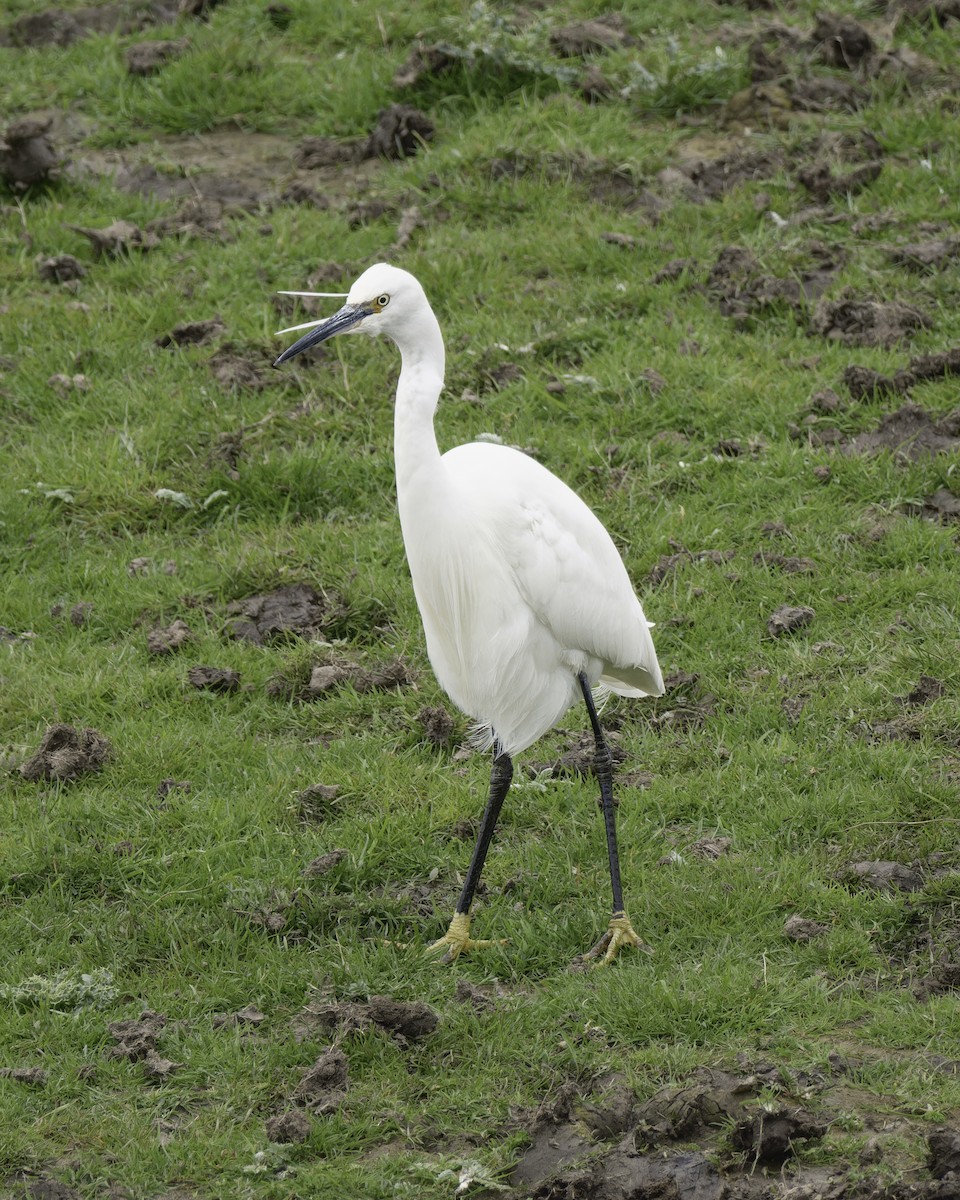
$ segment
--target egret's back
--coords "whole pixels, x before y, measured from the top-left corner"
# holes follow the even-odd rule
[[[492,729],[505,750],[514,753],[533,743],[558,721],[579,696],[578,673],[623,695],[662,694],[663,684],[647,622],[612,539],[590,509],[565,484],[530,457],[504,446],[473,442],[451,450],[440,459],[431,497],[418,496],[412,506],[419,515],[429,506],[431,521],[410,520],[410,497],[399,497],[404,538],[431,662],[445,691],[485,729]]]

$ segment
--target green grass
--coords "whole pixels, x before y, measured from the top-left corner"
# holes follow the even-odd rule
[[[750,134],[749,148],[783,149],[783,166],[703,204],[679,196],[658,211],[629,203],[696,138],[719,147],[746,135],[723,124],[723,104],[747,83],[748,12],[688,4],[624,9],[637,43],[597,61],[625,96],[587,106],[548,41],[549,26],[594,14],[571,0],[527,24],[485,7],[458,26],[444,5],[421,2],[389,11],[362,0],[323,20],[324,7],[296,1],[286,30],[249,0],[232,0],[201,22],[149,29],[147,37],[187,36],[190,49],[149,80],[127,77],[122,51],[140,35],[96,35],[61,49],[0,49],[4,124],[37,107],[62,114],[54,134],[75,161],[113,146],[171,170],[165,136],[238,128],[282,136],[360,136],[398,98],[427,107],[439,133],[416,159],[315,180],[329,208],[278,204],[225,220],[223,237],[166,236],[155,250],[97,261],[76,227],[170,216],[175,201],[127,194],[88,172],[4,200],[0,265],[0,624],[15,636],[0,643],[0,1066],[44,1066],[44,1088],[0,1076],[0,1181],[30,1170],[58,1175],[86,1199],[114,1184],[131,1196],[450,1196],[465,1158],[502,1174],[523,1150],[515,1121],[571,1079],[582,1089],[619,1070],[642,1097],[701,1065],[763,1059],[792,1073],[822,1067],[835,1047],[860,1064],[855,1086],[917,1124],[957,1120],[957,1079],[928,1065],[958,1037],[955,995],[916,999],[927,921],[949,923],[957,895],[957,530],[908,515],[905,507],[956,483],[957,452],[914,463],[844,454],[791,437],[816,391],[836,389],[851,362],[892,373],[912,355],[960,345],[957,262],[926,277],[892,267],[885,248],[949,224],[958,181],[952,97],[878,83],[862,112],[790,117],[787,127]],[[343,284],[384,256],[418,273],[440,317],[448,346],[448,387],[436,421],[443,447],[490,432],[528,449],[585,495],[614,534],[651,617],[664,670],[696,673],[685,695],[713,706],[700,728],[659,721],[678,702],[610,702],[605,714],[649,788],[623,788],[619,822],[628,905],[657,954],[584,975],[566,969],[606,925],[608,880],[593,783],[516,778],[475,907],[475,932],[510,942],[444,970],[418,952],[445,929],[471,849],[457,827],[480,816],[489,764],[427,743],[416,713],[444,701],[427,661],[394,509],[391,445],[394,348],[344,339],[322,361],[273,372],[276,289],[302,287],[319,262],[339,262]],[[804,271],[815,240],[850,251],[829,289],[909,301],[935,319],[908,347],[856,349],[807,335],[804,314],[773,307],[736,326],[702,287],[722,246],[742,243],[775,276]],[[324,652],[296,641],[259,648],[224,635],[229,602],[298,581],[340,597],[328,634],[340,655],[370,664],[401,655],[416,673],[416,686],[391,693],[342,690],[306,705],[269,694],[270,680],[300,677]],[[433,1036],[405,1047],[376,1028],[344,1038],[351,1083],[341,1110],[315,1119],[303,1145],[274,1146],[264,1131],[331,1036],[294,1037],[295,1017],[317,995],[363,999],[376,993],[427,1001],[441,1016]],[[790,216],[809,202],[792,173],[822,129],[876,131],[888,153],[878,181],[803,225],[778,231],[765,210]],[[16,769],[56,721],[97,728],[114,746],[103,772],[64,784],[27,783]],[[146,1009],[169,1017],[158,1045],[181,1069],[150,1083],[137,1063],[110,1057],[107,1025]],[[450,73],[400,97],[390,83],[417,35],[476,48]],[[915,896],[856,889],[843,880],[846,864],[880,858],[920,864],[928,883]],[[869,729],[898,718],[921,673],[941,679],[945,694],[914,714],[914,738],[881,740]],[[208,361],[223,341],[266,370],[261,391],[219,385]],[[178,323],[217,315],[227,328],[218,343],[162,350],[155,341]],[[101,971],[113,981],[101,1003],[17,992]],[[956,56],[957,32],[907,26],[895,38],[946,67]],[[898,400],[848,402],[832,421],[845,437],[874,427]],[[198,662],[239,670],[242,688],[227,696],[190,689],[185,672]],[[74,253],[89,273],[70,288],[39,282],[36,258]],[[810,629],[774,640],[765,621],[781,602],[814,607]],[[169,658],[148,654],[146,632],[182,617],[193,641]],[[315,782],[341,789],[326,820],[303,822],[296,796]],[[654,588],[647,574],[676,545],[730,553],[726,561],[684,560]],[[866,1137],[855,1121],[815,1154],[848,1166]],[[954,381],[921,384],[912,398],[940,417],[957,405]],[[814,943],[786,941],[782,923],[796,912],[829,926]],[[458,977],[501,989],[488,1011],[455,1000]],[[213,1016],[254,1004],[266,1015],[258,1028],[215,1028]],[[400,212],[416,203],[424,221],[404,250],[392,251]],[[814,574],[787,574],[755,557],[779,552],[813,559]],[[713,833],[732,839],[724,857],[703,861],[689,847]],[[335,848],[348,853],[328,875],[303,877],[310,860]],[[696,264],[676,281],[653,285],[654,273],[681,255]],[[898,223],[853,236],[854,220],[887,211]],[[348,212],[369,198],[387,202],[386,214],[357,223]],[[545,762],[566,744],[560,729],[524,757]],[[522,370],[499,388],[490,375],[507,362]],[[783,15],[808,32],[812,4]],[[56,374],[85,376],[85,387],[56,388]],[[728,438],[741,440],[739,458],[714,452]],[[162,488],[187,496],[187,508],[156,497]],[[169,778],[192,786],[157,795]]]

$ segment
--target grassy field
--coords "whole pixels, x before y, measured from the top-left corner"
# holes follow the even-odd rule
[[[282,3],[230,0],[191,15],[135,3],[41,19],[29,0],[12,0],[1,32],[2,128],[40,114],[22,153],[58,156],[52,177],[31,179],[0,151],[0,1196],[147,1198],[443,1197],[506,1188],[523,1197],[623,1200],[660,1185],[687,1199],[727,1195],[934,1196],[959,1147],[960,637],[957,630],[960,313],[958,39],[944,4],[753,6],[628,3],[602,27],[568,28],[604,11],[576,0],[541,7]],[[660,701],[611,701],[604,716],[622,753],[619,822],[627,906],[654,953],[583,974],[568,967],[606,926],[609,893],[595,783],[581,769],[586,717],[579,711],[522,758],[475,906],[474,934],[508,941],[444,969],[420,952],[447,927],[482,809],[489,767],[431,676],[396,519],[392,470],[393,346],[346,338],[275,373],[276,330],[313,314],[276,296],[284,288],[340,291],[382,258],[418,274],[445,329],[449,376],[436,423],[442,448],[489,434],[526,449],[581,492],[615,536],[650,619],[670,690]],[[435,130],[384,158],[365,139],[407,128],[393,104],[415,107]],[[300,586],[292,633],[271,629],[257,597]],[[77,750],[35,758],[49,727],[95,730]],[[127,69],[131,45],[169,41],[145,76]],[[780,630],[770,618],[782,605],[813,610]],[[761,1132],[776,1117],[789,1131],[781,1154]],[[308,687],[316,665],[336,666],[328,691]]]

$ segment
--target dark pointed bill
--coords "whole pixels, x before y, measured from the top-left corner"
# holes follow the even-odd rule
[[[370,314],[371,310],[361,304],[347,304],[332,316],[318,322],[312,322],[313,327],[293,344],[281,353],[273,365],[277,367],[304,351],[352,328]],[[291,332],[289,329],[281,332]]]

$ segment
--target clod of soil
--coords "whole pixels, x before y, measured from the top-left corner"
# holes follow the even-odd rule
[[[58,177],[58,156],[48,133],[51,122],[50,117],[40,118],[28,116],[13,122],[0,140],[0,177],[14,190],[23,190],[30,186],[54,180]]]
[[[918,330],[933,328],[933,322],[928,316],[913,306],[893,301],[862,300],[847,294],[836,300],[821,299],[814,312],[810,324],[810,331],[832,340],[837,340],[848,346],[879,346],[888,348],[911,336]]]
[[[127,49],[124,56],[129,74],[140,77],[144,77],[158,73],[166,64],[181,56],[190,46],[186,38],[162,41],[148,41],[131,44]]]
[[[897,370],[891,377],[856,363],[845,368],[844,381],[852,398],[860,399],[889,394],[905,395],[918,383],[937,380],[960,374],[960,347],[955,347],[943,352],[918,356],[910,359],[907,367]]]
[[[320,592],[308,584],[292,584],[267,593],[259,594],[230,603],[227,608],[228,616],[232,618],[228,624],[229,636],[259,645],[267,645],[296,636],[311,638],[322,632],[327,616],[338,605],[332,594]]]
[[[782,306],[798,311],[802,309],[806,298],[800,280],[792,277],[782,278],[764,273],[752,252],[743,246],[730,245],[722,249],[708,277],[706,286],[709,293],[717,299],[721,314],[743,320],[769,309]]]
[[[286,697],[303,702],[319,699],[326,694],[346,684],[352,686],[358,693],[407,687],[413,683],[414,677],[408,666],[401,659],[389,660],[369,670],[344,658],[313,666],[305,687],[300,681],[277,676],[268,683],[267,690],[270,695]]]
[[[876,429],[858,434],[843,445],[847,451],[857,453],[876,453],[882,450],[890,450],[896,458],[906,461],[915,461],[954,450],[960,441],[960,407],[938,421],[921,407],[908,402],[895,412],[884,416]]]
[[[408,105],[395,104],[379,111],[377,122],[364,148],[363,157],[381,157],[389,159],[399,159],[414,156],[424,144],[433,138],[435,131],[434,123],[421,111]]]
[[[791,556],[763,551],[757,551],[754,555],[754,562],[758,565],[774,567],[789,574],[815,574],[818,568],[815,562],[809,558],[798,556]]]
[[[56,256],[38,259],[37,264],[38,275],[42,281],[62,284],[75,281],[83,278],[87,275],[86,268],[71,254],[62,254]]]
[[[960,255],[960,238],[929,239],[918,243],[904,244],[891,248],[888,252],[890,260],[894,265],[900,266],[919,272],[932,272],[945,268]]]
[[[930,1132],[927,1140],[928,1146],[927,1168],[936,1179],[944,1179],[952,1173],[960,1177],[960,1132],[951,1127],[941,1127]]]
[[[182,323],[176,326],[169,332],[160,336],[156,340],[156,345],[162,348],[166,348],[174,345],[179,346],[204,343],[223,333],[225,329],[225,325],[220,315],[207,319]]]
[[[784,604],[779,607],[772,613],[767,622],[767,629],[772,636],[777,637],[802,629],[809,625],[815,618],[815,610],[807,606],[792,606]]]
[[[853,863],[844,868],[840,875],[843,880],[870,888],[874,890],[888,892],[913,892],[921,890],[923,886],[923,879],[918,871],[894,861],[873,861]]]
[[[341,803],[338,799],[340,789],[335,785],[315,784],[301,791],[297,797],[299,816],[301,820],[310,823],[321,823],[337,809]]]
[[[906,706],[917,707],[925,705],[942,697],[947,691],[946,685],[940,680],[934,677],[926,675],[921,675],[915,688],[906,695],[894,697],[895,702]]]
[[[135,0],[117,2],[74,9],[70,11],[53,8],[35,13],[26,13],[15,20],[0,35],[0,43],[17,47],[66,46],[89,35],[115,32],[125,34],[137,32],[155,24],[175,23],[178,15],[178,0],[149,0],[145,3]]]
[[[108,256],[121,256],[135,250],[143,252],[156,248],[160,243],[160,238],[152,232],[143,230],[131,222],[124,220],[118,220],[103,229],[95,229],[71,225],[66,226],[89,240],[97,258]]]
[[[171,654],[178,650],[191,639],[192,635],[188,625],[181,619],[177,619],[169,627],[154,629],[147,634],[147,648],[150,653],[156,655],[166,655]]]
[[[679,543],[671,539],[669,543],[674,553],[661,556],[657,563],[648,573],[647,580],[651,586],[656,586],[685,562],[710,561],[717,565],[721,565],[734,557],[734,551],[707,550],[691,552]]]
[[[77,778],[85,773],[99,771],[113,751],[108,739],[92,728],[78,729],[68,724],[57,724],[46,731],[35,754],[20,766],[20,773],[24,779],[31,781],[42,779],[69,780]]]
[[[434,1032],[439,1022],[439,1015],[425,1003],[398,1001],[389,996],[373,995],[366,1001],[320,1001],[308,1005],[297,1018],[296,1031],[299,1040],[316,1035],[317,1029],[338,1030],[343,1034],[362,1031],[376,1024],[404,1043],[419,1040]]]
[[[270,1142],[284,1144],[296,1144],[305,1142],[309,1136],[311,1127],[309,1118],[299,1109],[293,1109],[266,1120],[265,1126],[266,1136]]]
[[[107,1058],[125,1058],[131,1061],[141,1061],[146,1076],[156,1079],[163,1079],[178,1069],[181,1065],[161,1056],[157,1050],[156,1039],[166,1023],[166,1016],[146,1009],[138,1019],[113,1022],[108,1025],[109,1032],[119,1044],[107,1051]]]
[[[274,373],[265,371],[260,360],[252,359],[237,351],[228,343],[219,348],[208,361],[207,365],[221,388],[225,391],[231,392],[247,390],[252,391],[261,391],[278,379]]]
[[[265,1014],[254,1005],[250,1004],[234,1012],[217,1014],[212,1019],[213,1028],[231,1028],[243,1025],[251,1025],[255,1027],[260,1024],[266,1019]]]
[[[930,519],[943,522],[960,520],[960,496],[954,495],[948,488],[940,488],[926,498],[919,507],[919,514]],[[914,506],[908,510],[913,514],[917,511]]]
[[[25,1192],[21,1193],[24,1197],[29,1197],[29,1200],[81,1200],[79,1192],[60,1181],[49,1177],[44,1177],[30,1183]]]
[[[744,1152],[759,1165],[779,1167],[795,1154],[797,1141],[817,1141],[822,1139],[829,1126],[802,1109],[791,1109],[782,1105],[770,1111],[766,1107],[754,1116],[743,1120],[734,1127],[731,1136],[731,1143],[734,1149]]]
[[[533,778],[545,775],[552,779],[589,778],[595,775],[595,762],[596,756],[595,745],[592,735],[584,731],[580,731],[567,736],[567,748],[558,757],[548,761],[539,761],[526,764],[524,773]],[[610,749],[611,759],[615,767],[626,761],[627,756],[624,750],[611,739]]]
[[[304,1074],[293,1094],[294,1101],[322,1115],[335,1111],[343,1103],[348,1087],[348,1061],[344,1052],[335,1046],[330,1046]]]
[[[304,868],[303,875],[307,878],[315,878],[328,873],[336,867],[342,861],[349,856],[345,849],[336,849],[315,858]]]
[[[229,693],[237,691],[240,686],[240,674],[232,669],[198,665],[188,669],[187,680],[192,687],[220,693]]]
[[[165,778],[157,786],[157,796],[160,800],[164,798],[174,791],[189,793],[192,789],[192,782],[187,780],[178,781],[173,778]]]
[[[811,194],[818,203],[827,204],[835,196],[855,195],[873,183],[879,176],[884,165],[880,159],[866,162],[845,171],[836,172],[827,161],[817,161],[803,166],[797,172],[797,179]]]
[[[627,33],[621,15],[612,13],[595,19],[581,21],[563,26],[551,32],[549,40],[551,48],[555,53],[563,57],[584,57],[634,44],[634,39]]]
[[[446,747],[450,745],[456,728],[455,720],[444,706],[423,706],[416,715],[416,719],[422,728],[426,739],[430,743],[438,747]]]
[[[797,942],[810,942],[829,930],[828,927],[814,920],[795,914],[785,920],[783,934],[787,940]]]
[[[852,69],[860,65],[874,52],[873,40],[865,28],[849,16],[818,12],[813,37],[818,46],[822,59],[829,67]]]
[[[0,1077],[11,1079],[29,1086],[44,1087],[48,1079],[48,1074],[46,1070],[40,1067],[2,1067],[0,1071]]]

